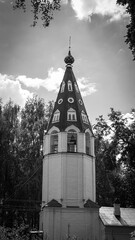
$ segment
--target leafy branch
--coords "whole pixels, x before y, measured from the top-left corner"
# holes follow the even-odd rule
[[[50,23],[50,22],[53,18],[53,12],[56,10],[60,10],[61,5],[60,4],[61,0],[31,0],[31,11],[33,14],[33,22],[31,26],[36,26],[39,19],[40,18],[42,22],[43,27],[48,27]],[[14,9],[22,9],[25,13],[28,8],[27,4],[26,3],[27,0],[14,0],[13,10]]]

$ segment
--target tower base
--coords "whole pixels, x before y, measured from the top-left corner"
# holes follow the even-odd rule
[[[99,212],[99,208],[79,208],[71,207],[67,208],[57,207],[45,207],[40,213],[40,230],[43,230],[44,234],[44,239],[55,240],[75,239],[92,240],[99,240],[100,238],[100,225]]]

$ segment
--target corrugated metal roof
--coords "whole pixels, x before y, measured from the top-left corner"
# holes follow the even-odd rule
[[[121,212],[120,218],[115,217],[114,212],[114,208],[112,207],[101,207],[99,211],[100,215],[100,217],[102,221],[105,226],[135,226],[135,208],[120,208],[120,212]]]

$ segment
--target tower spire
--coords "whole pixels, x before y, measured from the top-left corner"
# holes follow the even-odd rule
[[[53,126],[58,128],[61,132],[64,131],[71,124],[75,125],[81,132],[85,132],[88,128],[91,133],[91,135],[93,135],[92,130],[87,114],[80,91],[79,90],[78,85],[73,72],[72,69],[72,65],[74,61],[74,59],[70,52],[71,46],[71,37],[69,37],[69,51],[67,56],[64,60],[66,64],[66,70],[60,88],[55,104],[53,112],[48,126],[47,131],[48,132]],[[73,143],[74,139],[72,139]]]

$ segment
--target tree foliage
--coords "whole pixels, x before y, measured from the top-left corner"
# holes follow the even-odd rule
[[[30,238],[29,230],[29,226],[27,225],[22,224],[18,227],[19,226],[14,226],[13,228],[9,228],[3,227],[0,226],[0,240],[5,240],[3,239],[10,240],[29,240]]]
[[[96,119],[97,121],[94,127],[95,134],[96,138],[95,145],[96,150],[97,184],[97,200],[100,205],[112,205],[116,197],[120,199],[122,207],[129,206],[135,207],[135,181],[134,177],[135,171],[135,111],[133,108],[129,116],[123,115],[120,111],[116,111],[112,108],[110,113],[108,114],[108,118],[107,122],[101,115]]]
[[[0,159],[1,163],[0,174],[0,183],[1,181],[0,195],[1,195],[5,198],[10,194],[12,193],[13,187],[17,179],[16,172],[13,170],[17,168],[18,164],[16,156],[16,139],[18,134],[18,130],[19,124],[18,116],[20,109],[19,105],[14,105],[12,101],[11,100],[2,108],[2,103],[1,101],[0,110]]]
[[[31,6],[31,11],[33,14],[33,22],[32,26],[36,26],[37,22],[39,18],[39,16],[41,20],[44,27],[45,27],[49,26],[50,22],[53,18],[53,12],[56,10],[60,10],[60,1],[62,0],[30,0]],[[29,1],[25,0],[14,0],[14,9],[23,9],[25,12],[29,7]]]
[[[42,160],[43,156],[42,152],[43,138],[44,130],[46,129],[49,117],[52,110],[53,105],[52,101],[47,104],[41,99],[36,96],[32,98],[27,100],[25,105],[23,109],[19,109],[21,108],[10,100],[4,107],[1,100],[0,103],[0,167],[0,197],[1,203],[3,200],[4,208],[3,215],[2,217],[5,225],[11,227],[14,221],[13,218],[19,222],[23,222],[27,224],[28,220],[32,225],[35,218],[33,215],[34,211],[38,213],[40,207],[41,199],[42,175]],[[28,211],[26,210],[31,209],[27,217],[24,210]],[[23,209],[22,213],[20,215],[20,209]]]
[[[117,3],[121,5],[126,6],[126,10],[127,12],[130,16],[130,21],[128,25],[127,26],[126,42],[129,46],[129,48],[132,52],[133,56],[133,60],[135,60],[135,1],[133,0],[117,0]]]

